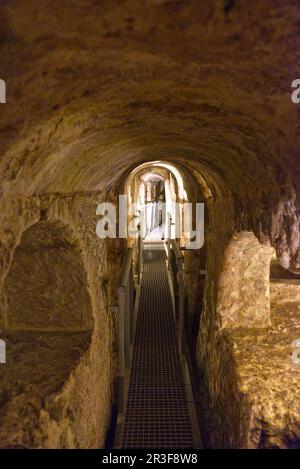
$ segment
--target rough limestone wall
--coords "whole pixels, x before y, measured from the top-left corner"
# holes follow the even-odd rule
[[[237,381],[240,393],[244,396],[243,417],[240,424],[241,430],[241,435],[234,443],[240,447],[255,448],[300,448],[300,392],[299,388],[300,370],[299,364],[293,362],[292,353],[297,349],[292,345],[293,341],[299,339],[299,304],[300,288],[299,281],[283,279],[276,279],[270,283],[271,317],[271,326],[265,329],[259,328],[240,328],[232,329],[230,333],[230,339],[232,346],[232,353],[236,367]],[[238,401],[241,409],[242,402]]]
[[[247,441],[251,419],[254,415],[247,394],[243,392],[243,388],[238,370],[239,366],[238,357],[235,352],[232,336],[234,330],[244,328],[245,337],[252,334],[251,329],[263,329],[271,326],[270,311],[269,272],[272,250],[268,244],[264,245],[260,244],[253,233],[243,231],[235,234],[230,240],[225,252],[222,270],[219,280],[217,303],[217,313],[218,329],[216,346],[219,351],[218,371],[220,388],[217,400],[218,411],[219,445],[226,447],[243,447],[248,446]]]
[[[280,201],[277,211],[273,214],[271,238],[274,240],[274,244],[279,262],[286,269],[288,269],[292,272],[300,274],[300,252],[299,248],[300,244],[300,225],[299,202],[297,199],[297,195],[293,190],[291,195]]]
[[[99,194],[76,194],[68,196],[49,195],[32,198],[8,200],[2,213],[1,228],[1,261],[2,265],[1,276],[2,287],[12,259],[14,247],[19,243],[23,231],[40,219],[41,212],[50,220],[59,220],[72,229],[81,246],[83,262],[87,273],[88,286],[93,312],[94,325],[90,345],[83,354],[63,386],[57,393],[42,398],[29,391],[28,395],[19,395],[11,402],[1,426],[6,426],[6,441],[1,440],[2,446],[14,444],[32,447],[57,448],[66,447],[94,448],[103,446],[110,418],[112,375],[112,346],[111,319],[107,314],[107,304],[111,302],[110,290],[107,286],[107,259],[105,242],[97,238],[95,232],[97,219],[95,215],[96,205],[99,199]],[[119,268],[115,263],[115,269]]]
[[[275,334],[279,343],[283,340],[286,328],[278,326],[274,333],[271,326],[268,285],[268,263],[271,257],[270,245],[275,246],[280,262],[293,271],[297,271],[296,266],[299,248],[297,233],[299,222],[296,208],[290,211],[293,198],[290,192],[288,198],[291,203],[274,202],[274,207],[268,212],[254,204],[239,200],[233,204],[217,198],[209,204],[211,219],[210,229],[206,236],[208,259],[207,263],[208,269],[203,308],[197,344],[197,357],[199,365],[203,372],[209,396],[209,404],[215,419],[216,430],[212,436],[213,446],[218,447],[254,447],[271,445],[271,440],[261,441],[276,428],[281,436],[277,438],[276,443],[280,447],[285,447],[285,441],[297,428],[291,423],[285,433],[283,419],[294,419],[287,411],[281,418],[281,428],[276,419],[276,401],[272,390],[269,397],[274,399],[274,406],[264,416],[268,418],[263,428],[256,423],[261,421],[261,406],[254,405],[255,387],[245,384],[245,370],[248,370],[249,380],[252,375],[261,383],[265,383],[265,373],[269,366],[276,367],[280,361],[274,362],[265,360],[266,368],[246,366],[242,346],[242,336],[251,348],[251,337],[259,337],[259,341],[271,341],[268,336]],[[244,249],[234,251],[232,237],[237,229],[241,231],[253,231],[260,243],[251,245],[249,234],[238,233],[237,237],[244,238]],[[261,400],[265,403],[268,398],[268,392],[260,393]],[[288,392],[287,381],[281,388],[282,395]],[[295,379],[291,373],[290,378]]]
[[[234,226],[234,209],[232,198],[224,191],[213,199],[206,202],[210,217],[210,222],[205,232],[205,242],[207,253],[207,272],[204,290],[203,304],[200,321],[196,350],[198,364],[204,375],[204,379],[208,394],[209,406],[216,427],[214,433],[210,436],[213,446],[219,447],[223,446],[221,430],[223,425],[223,420],[228,416],[232,417],[236,411],[227,408],[232,401],[228,399],[228,391],[222,388],[228,384],[230,394],[236,394],[235,390],[236,384],[234,366],[231,360],[230,345],[226,339],[225,334],[219,331],[217,312],[218,282],[221,274],[225,250]],[[223,365],[224,359],[227,365],[226,374],[221,376]],[[236,437],[236,431],[231,431],[232,438]]]
[[[8,103],[0,117],[1,164],[1,193],[15,197],[17,193],[33,193],[86,190],[110,186],[129,166],[153,159],[169,159],[189,165],[192,161],[201,162],[205,173],[210,168],[222,177],[235,195],[235,206],[240,218],[234,223],[231,204],[228,212],[225,199],[216,209],[220,216],[213,219],[214,231],[208,238],[209,257],[205,304],[199,342],[199,360],[204,366],[211,394],[216,399],[223,394],[217,376],[226,332],[219,334],[216,307],[218,281],[227,244],[235,229],[253,231],[261,241],[269,237],[283,266],[296,271],[300,267],[299,244],[299,218],[297,198],[289,197],[284,187],[283,168],[287,168],[295,184],[299,185],[299,107],[292,104],[289,96],[291,80],[297,76],[299,59],[299,8],[294,0],[278,2],[261,1],[252,6],[252,2],[231,2],[230,6],[218,0],[209,2],[156,0],[143,2],[137,0],[102,2],[89,1],[63,2],[56,0],[49,2],[16,0],[2,3],[0,11],[3,43],[0,58],[1,72],[8,85]],[[1,226],[3,249],[1,271],[5,273],[18,231],[28,215]],[[11,207],[18,203],[1,199],[2,213],[11,213]],[[238,435],[236,422],[232,435]],[[279,193],[281,205],[275,200]]]
[[[217,313],[220,320],[220,329],[228,327],[266,327],[271,324],[270,315],[269,279],[270,265],[272,250],[269,245],[261,245],[251,232],[242,232],[234,235],[230,241],[225,253],[225,259],[221,276],[219,281],[218,304]]]
[[[69,332],[90,331],[93,327],[92,313],[87,285],[86,273],[81,258],[81,251],[71,229],[59,222],[41,221],[30,227],[23,233],[21,241],[14,252],[13,261],[5,282],[4,297],[0,304],[0,309],[5,306],[3,313],[6,318],[6,329],[11,330],[64,331]]]

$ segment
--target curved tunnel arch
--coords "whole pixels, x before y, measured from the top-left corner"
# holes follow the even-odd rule
[[[267,242],[276,247],[279,263],[295,273],[300,272],[299,221],[299,109],[291,104],[288,94],[291,75],[296,74],[299,54],[297,25],[299,10],[294,1],[278,2],[258,2],[254,10],[250,2],[236,2],[228,11],[221,1],[203,2],[192,0],[188,2],[148,1],[142,5],[137,2],[72,2],[72,21],[64,2],[31,2],[25,9],[23,0],[16,0],[13,6],[7,1],[1,7],[6,45],[1,54],[0,63],[9,84],[9,104],[1,117],[1,203],[4,208],[0,225],[3,236],[0,261],[6,264],[16,231],[15,223],[23,201],[38,194],[51,194],[50,206],[57,199],[64,200],[71,218],[80,225],[83,220],[72,195],[83,193],[89,208],[90,227],[84,226],[85,248],[89,255],[87,269],[94,282],[93,295],[99,305],[100,322],[108,323],[103,296],[111,304],[115,303],[114,295],[108,291],[108,275],[116,275],[120,263],[119,244],[114,240],[100,243],[95,238],[94,200],[116,199],[124,181],[134,166],[156,159],[170,162],[195,179],[199,197],[205,199],[209,214],[206,237],[208,250],[204,313],[198,344],[198,356],[205,352],[203,367],[210,360],[207,373],[212,398],[221,393],[214,366],[220,358],[223,337],[216,334],[216,301],[225,251],[234,233],[252,232],[257,241],[249,244],[251,253]],[[8,303],[3,303],[10,327],[15,327],[14,317],[22,317],[22,308],[13,303],[16,292],[30,308],[29,292],[23,292],[16,277],[23,271],[13,264],[7,282]],[[62,325],[55,317],[43,316],[57,331],[67,330],[71,322],[66,316]],[[106,430],[101,422],[90,439],[96,446]],[[99,347],[91,369],[99,359],[107,362],[115,360]],[[87,328],[75,307],[76,331]],[[109,401],[110,380],[105,377],[104,394]],[[40,313],[45,310],[42,296],[36,299]],[[85,416],[82,420],[83,434],[88,434]],[[23,329],[36,327],[22,319]],[[236,432],[229,445],[236,444],[240,435]],[[31,280],[43,284],[47,280],[32,276]],[[102,414],[106,418],[109,411],[103,405]],[[225,402],[231,390],[227,389],[223,396]],[[105,342],[102,336],[97,338],[98,345]],[[97,291],[100,277],[102,291]]]

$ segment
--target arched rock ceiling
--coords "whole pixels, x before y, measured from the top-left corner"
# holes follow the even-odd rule
[[[299,136],[300,108],[290,102],[290,82],[297,77],[300,54],[300,8],[297,0],[222,1],[176,0],[67,0],[2,0],[0,7],[0,74],[7,84],[7,105],[1,105],[0,116],[1,178],[3,191],[8,194],[102,189],[111,184],[136,163],[154,159],[185,162],[200,161],[202,167],[221,176],[233,193],[247,197],[262,190],[267,194],[278,192],[279,180],[282,189],[285,169],[295,182],[300,181]]]

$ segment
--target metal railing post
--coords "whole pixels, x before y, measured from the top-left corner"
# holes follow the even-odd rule
[[[138,267],[137,272],[138,270],[138,284],[140,284],[141,280],[142,261],[142,255],[143,245],[143,241],[141,235],[140,235],[138,239],[138,255],[137,259]]]
[[[178,304],[179,310],[179,353],[182,354],[183,352],[183,347],[184,325],[184,275],[183,262],[183,258],[180,258],[178,264],[178,281],[179,297],[178,301],[179,305]]]
[[[125,412],[126,397],[127,393],[128,377],[130,367],[131,355],[131,343],[132,337],[131,332],[133,311],[134,293],[133,264],[133,248],[129,248],[123,262],[118,283],[119,311],[119,399],[120,413]]]
[[[130,315],[131,317],[130,310],[130,293],[129,282],[127,278],[127,282],[125,290],[126,291],[125,295],[126,299],[125,304],[125,308],[124,329],[124,334],[125,354],[125,366],[128,370],[130,362]]]
[[[119,310],[119,399],[120,411],[123,412],[125,404],[125,388],[124,390],[125,384],[125,320],[124,322],[125,316],[125,287],[121,286],[118,288]]]
[[[131,262],[130,272],[129,270],[128,284],[129,302],[129,312],[130,332],[130,347],[132,343],[133,342],[134,326],[134,317],[133,313],[134,307],[134,275],[133,266]]]
[[[175,296],[175,319],[178,320],[179,329],[178,334],[178,339],[179,353],[182,354],[183,353],[184,331],[184,258],[177,241],[175,240],[170,240],[170,248],[173,248],[168,251],[169,261],[171,268],[172,280],[173,284],[173,288]]]
[[[168,267],[168,268],[171,272],[171,217],[170,213],[167,213],[167,243],[166,241],[167,249]]]

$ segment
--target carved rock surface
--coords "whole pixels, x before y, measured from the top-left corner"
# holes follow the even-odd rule
[[[78,334],[90,330],[90,340],[78,363],[68,366],[68,376],[58,380],[60,390],[47,396],[51,410],[38,389],[26,408],[26,427],[33,429],[30,436],[19,426],[11,440],[16,444],[43,447],[103,447],[115,396],[114,385],[117,374],[117,319],[109,316],[107,306],[116,304],[116,280],[125,243],[113,240],[99,240],[95,234],[97,202],[117,199],[130,172],[140,163],[158,160],[171,162],[197,182],[199,199],[206,198],[207,218],[206,242],[207,266],[203,306],[198,334],[197,359],[204,373],[211,404],[219,418],[219,428],[226,428],[226,446],[286,446],[298,437],[298,411],[292,399],[297,373],[287,357],[292,332],[285,322],[285,316],[268,309],[266,262],[256,276],[265,280],[257,285],[258,298],[246,295],[247,303],[240,304],[241,294],[229,301],[236,309],[218,310],[220,281],[237,283],[242,288],[251,288],[256,266],[236,257],[236,272],[226,271],[226,280],[222,279],[226,249],[237,232],[251,232],[260,244],[252,258],[258,261],[266,246],[273,246],[282,267],[296,274],[300,272],[299,190],[300,186],[300,107],[291,102],[291,81],[298,77],[300,58],[299,40],[300,10],[296,0],[245,2],[182,0],[70,0],[32,1],[15,0],[0,2],[0,73],[7,86],[7,104],[0,104],[0,294],[1,302],[0,327],[4,330],[10,322],[14,329],[25,328],[24,317],[33,306],[39,304],[41,316],[35,311],[26,327],[44,333],[47,313],[42,296],[48,289],[24,290],[18,303],[13,299],[21,290],[18,249],[27,229],[44,219],[67,227],[78,244],[82,261],[81,273],[71,268],[74,258],[69,259],[70,272],[58,264],[39,278],[34,266],[27,276],[28,284],[46,285],[47,275],[65,279],[64,314],[50,314],[51,329]],[[8,404],[4,430],[20,420],[18,410],[27,402],[22,393]],[[285,290],[287,297],[291,296],[290,322],[298,327],[295,291]],[[78,303],[73,286],[84,278],[80,299],[90,299]],[[196,310],[197,295],[192,290],[188,303]],[[42,269],[49,261],[41,256],[34,265]],[[70,315],[75,303],[81,305],[75,316]],[[267,376],[270,383],[268,390],[262,388]],[[265,340],[274,350],[273,354],[263,345]],[[57,299],[52,303],[56,312],[60,311]],[[272,313],[282,326],[273,325]],[[255,429],[255,437],[249,437],[249,428]],[[253,334],[246,330],[250,325],[256,330]],[[251,275],[244,285],[241,277]],[[284,376],[279,385],[279,369]],[[11,307],[7,317],[7,300]],[[242,331],[233,327],[236,322]]]

